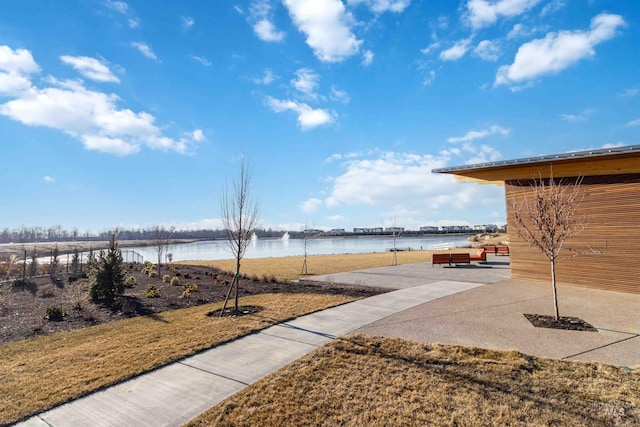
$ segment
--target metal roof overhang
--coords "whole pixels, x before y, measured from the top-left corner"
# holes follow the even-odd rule
[[[537,178],[547,178],[552,175],[558,177],[592,176],[640,173],[640,145],[629,146],[583,151],[518,159],[436,169],[431,171],[435,173],[445,173],[455,175],[457,180],[463,182],[472,182],[503,185],[506,180],[527,180]]]

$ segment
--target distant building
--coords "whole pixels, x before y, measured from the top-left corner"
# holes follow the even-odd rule
[[[323,233],[323,230],[315,229],[305,229],[303,233],[309,235],[315,235]]]
[[[498,230],[498,226],[494,224],[484,224],[480,225],[477,225],[473,226],[473,231],[476,232],[482,233],[483,232],[492,233],[497,231]]]
[[[391,233],[401,233],[405,231],[406,230],[402,227],[388,227],[384,229],[384,232]]]
[[[338,229],[332,229],[326,234],[333,235],[344,235],[345,233],[345,229],[340,228]]]
[[[435,226],[421,226],[419,229],[420,232],[427,233],[435,234],[436,233],[442,232],[442,231],[441,227]]]
[[[372,228],[354,228],[353,230],[354,234],[378,234],[383,232],[383,228],[381,227],[376,227]]]

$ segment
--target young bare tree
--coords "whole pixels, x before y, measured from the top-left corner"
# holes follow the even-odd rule
[[[238,312],[238,292],[241,261],[250,242],[252,233],[257,225],[259,217],[259,204],[252,196],[250,189],[251,179],[251,174],[248,166],[243,159],[240,166],[240,173],[238,179],[232,183],[232,189],[227,185],[223,187],[221,205],[221,214],[227,245],[236,262],[236,270],[228,291],[221,314],[222,316],[232,290],[235,288],[235,298],[234,311]]]
[[[524,194],[519,204],[515,199],[512,205],[515,233],[531,246],[540,250],[549,261],[551,266],[551,278],[553,291],[555,315],[556,320],[560,320],[556,281],[556,263],[566,239],[579,233],[585,228],[585,218],[576,216],[576,210],[582,200],[583,196],[581,189],[582,177],[578,177],[572,184],[563,180],[555,181],[552,175],[548,180],[541,177],[533,180],[531,187],[532,191],[530,195]]]
[[[301,272],[302,275],[308,275],[308,267],[307,263],[308,253],[308,245],[312,239],[318,237],[315,231],[309,229],[307,224],[305,221],[305,226],[304,230],[302,234],[303,244],[304,255],[303,264]]]
[[[152,229],[153,233],[152,243],[157,254],[158,261],[157,266],[157,277],[162,278],[161,271],[162,256],[167,250],[167,248],[170,242],[169,236],[169,232],[174,230],[168,230],[164,227],[156,226]]]
[[[393,255],[392,262],[391,266],[395,266],[398,264],[397,259],[397,239],[402,236],[403,233],[399,227],[397,227],[396,222],[396,218],[394,217],[391,227],[392,229],[392,234],[393,250],[392,248]]]

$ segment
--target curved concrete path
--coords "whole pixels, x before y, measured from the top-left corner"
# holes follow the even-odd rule
[[[282,323],[206,351],[159,369],[37,415],[19,424],[24,427],[71,426],[178,426],[194,418],[209,408],[268,374],[323,345],[333,339],[391,315],[443,297],[472,289],[482,285],[477,283],[454,281],[439,281],[426,284],[423,276],[423,284],[386,293],[315,313]]]

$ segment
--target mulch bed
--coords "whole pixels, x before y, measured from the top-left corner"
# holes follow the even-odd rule
[[[590,324],[580,318],[574,317],[563,317],[561,316],[559,320],[553,316],[534,314],[524,314],[524,315],[534,327],[542,327],[547,328],[568,330],[598,332],[598,330]]]
[[[158,277],[151,278],[141,272],[142,264],[127,264],[128,274],[136,278],[136,286],[125,289],[125,295],[120,298],[116,307],[110,307],[92,302],[88,297],[89,279],[85,278],[69,283],[69,274],[61,273],[55,281],[48,276],[35,278],[24,286],[5,282],[0,285],[0,343],[16,341],[36,336],[76,329],[135,316],[147,315],[214,302],[224,301],[233,277],[215,268],[175,264],[169,265],[179,272],[180,286],[162,282],[162,276],[169,273],[173,278],[176,273],[170,273],[169,268],[163,267]],[[333,283],[284,283],[256,278],[240,278],[239,291],[240,296],[270,293],[311,293],[345,295],[357,297],[367,297],[390,291],[383,289]],[[66,314],[61,322],[46,320],[47,308],[61,307]],[[154,298],[146,298],[146,289],[149,284],[158,288],[161,296]],[[182,297],[187,282],[198,286],[188,297]]]

